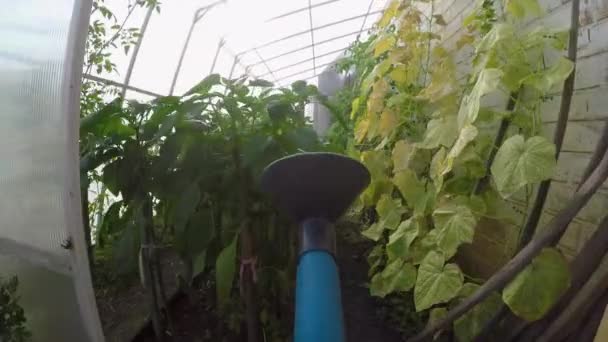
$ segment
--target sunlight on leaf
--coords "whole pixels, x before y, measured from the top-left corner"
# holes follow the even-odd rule
[[[497,152],[491,171],[496,186],[501,195],[506,198],[513,194],[526,185],[542,181],[550,178],[553,174],[556,166],[555,153],[555,146],[545,138],[540,136],[536,136],[524,141],[523,135],[515,135],[506,140]]]
[[[479,112],[481,97],[497,89],[503,73],[500,69],[483,69],[480,73],[474,86],[470,93],[464,97],[458,113],[458,126],[461,128],[468,124],[474,123],[477,118]]]
[[[448,116],[430,120],[427,125],[427,129],[424,135],[424,139],[421,143],[417,143],[417,147],[428,149],[433,149],[442,146],[451,147],[458,136],[456,117],[455,115]]]
[[[542,10],[537,0],[506,0],[506,9],[509,13],[518,18],[524,18],[527,16],[537,16],[541,14]]]
[[[419,267],[414,293],[414,300],[417,313],[429,308],[436,304],[447,302],[456,296],[462,287],[464,279],[464,277],[459,267],[455,264],[450,264],[444,265],[445,261],[443,254],[431,250],[426,256]]]
[[[396,38],[395,37],[391,35],[386,35],[388,36],[383,37],[378,41],[376,43],[374,50],[374,57],[377,57],[388,51],[394,46],[396,42]]]
[[[438,245],[444,252],[447,259],[451,258],[456,252],[458,247],[464,243],[473,243],[474,230],[477,223],[477,219],[471,210],[466,206],[461,204],[457,205],[451,204],[438,207],[433,214],[433,219],[436,229],[438,229]]]
[[[393,0],[390,4],[384,11],[382,16],[378,22],[378,28],[381,29],[385,28],[397,14],[398,12],[400,1],[396,0]]]
[[[396,142],[394,147],[392,151],[393,171],[395,173],[407,169],[409,164],[410,159],[413,153],[413,145],[409,144],[404,140],[400,140]]]

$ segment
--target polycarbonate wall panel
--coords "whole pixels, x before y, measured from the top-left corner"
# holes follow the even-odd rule
[[[2,2],[3,9],[0,13],[0,113],[2,121],[0,128],[0,236],[0,277],[18,276],[21,284],[19,289],[34,341],[98,341],[101,335],[96,313],[79,215],[79,204],[77,146],[79,72],[82,65],[82,52],[91,1],[67,0],[20,0]],[[61,245],[70,236],[74,248],[65,250]]]

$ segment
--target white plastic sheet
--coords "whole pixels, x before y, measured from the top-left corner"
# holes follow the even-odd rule
[[[0,277],[18,276],[20,283],[19,291],[34,341],[102,341],[88,267],[80,216],[78,176],[78,94],[83,44],[91,1],[67,0],[22,0],[16,1],[2,0],[0,16],[0,113],[2,121],[0,128],[0,243]],[[67,249],[63,247],[69,240],[73,247]]]

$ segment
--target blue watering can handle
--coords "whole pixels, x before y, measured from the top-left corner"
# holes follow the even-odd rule
[[[310,250],[300,255],[297,273],[295,327],[295,342],[345,342],[345,337],[338,269],[334,257],[326,250]]]

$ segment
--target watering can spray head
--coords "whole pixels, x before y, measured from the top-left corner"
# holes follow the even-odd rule
[[[299,255],[296,286],[296,310],[294,338],[295,342],[340,342],[345,340],[338,270],[334,257],[335,253],[335,232],[333,224],[348,208],[360,193],[366,188],[370,181],[370,175],[366,168],[359,162],[341,155],[330,153],[302,153],[278,160],[269,165],[263,173],[261,182],[262,190],[273,199],[278,209],[298,223],[299,235]]]

